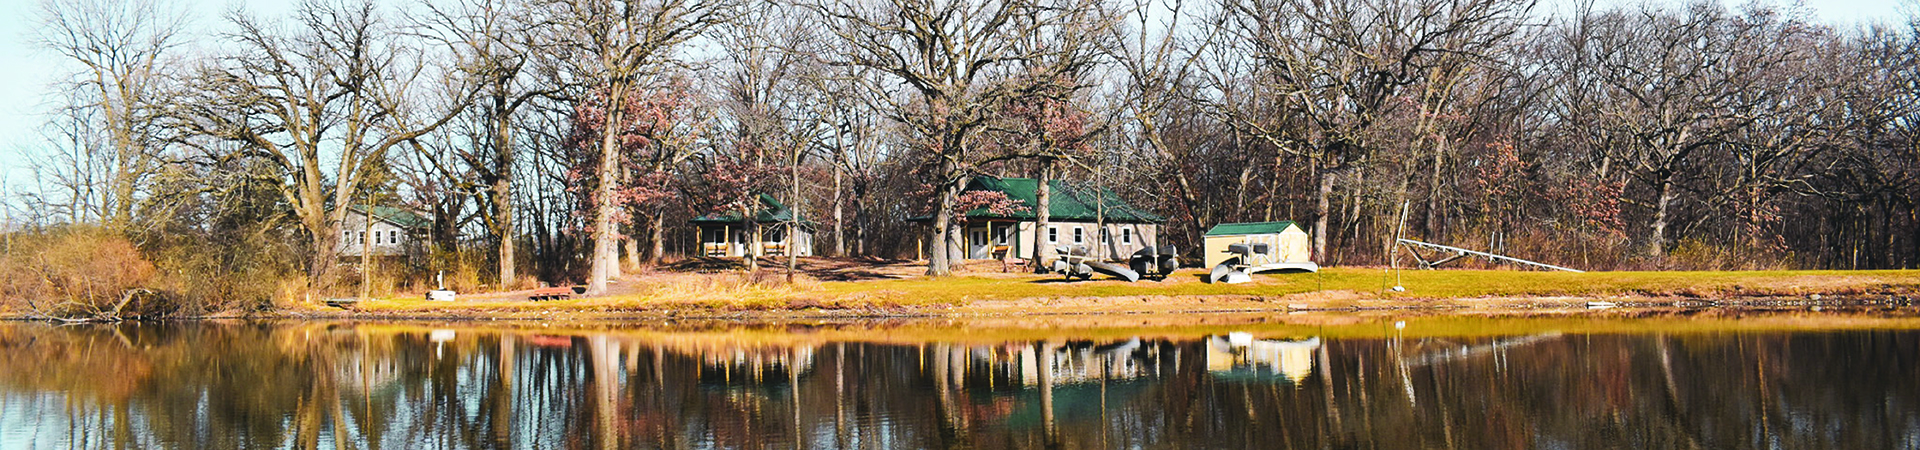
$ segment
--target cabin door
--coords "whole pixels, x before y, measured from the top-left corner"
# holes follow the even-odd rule
[[[990,224],[988,228],[970,228],[969,233],[968,246],[969,252],[968,259],[991,259],[992,243],[990,239]]]

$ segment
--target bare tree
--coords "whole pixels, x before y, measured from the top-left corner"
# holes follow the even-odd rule
[[[980,138],[996,118],[996,107],[1021,92],[1022,80],[1053,80],[1048,74],[1023,73],[1022,69],[1060,51],[1076,51],[1082,48],[1052,48],[1043,36],[1053,33],[1071,34],[1083,20],[1101,20],[1097,13],[1105,11],[1098,3],[1082,1],[995,0],[978,2],[894,0],[890,1],[818,0],[808,5],[821,16],[822,23],[837,39],[842,52],[832,57],[835,64],[867,67],[890,76],[895,84],[878,86],[883,89],[900,88],[905,93],[876,96],[889,102],[883,110],[912,131],[912,147],[926,155],[923,179],[932,187],[934,200],[928,275],[949,276],[952,261],[959,259],[958,230],[952,226],[955,201],[968,178],[980,167],[1024,155],[988,151]]]
[[[1228,0],[1222,2],[1210,25],[1226,27],[1232,51],[1214,57],[1207,78],[1212,110],[1240,131],[1280,151],[1303,156],[1310,162],[1317,187],[1314,192],[1313,254],[1322,261],[1330,261],[1328,238],[1334,182],[1380,145],[1374,127],[1412,88],[1430,79],[1430,71],[1458,57],[1482,57],[1515,33],[1532,8],[1531,0],[1369,0],[1350,2],[1328,2],[1305,0]]]
[[[558,92],[563,86],[557,82],[534,82],[535,78],[557,78],[542,53],[552,48],[554,37],[540,31],[545,22],[528,0],[458,0],[445,5],[429,3],[422,19],[426,34],[449,46],[452,53],[460,56],[462,74],[478,87],[475,109],[484,130],[473,145],[453,150],[453,154],[468,168],[473,179],[483,187],[478,193],[489,212],[481,217],[494,241],[498,281],[502,287],[512,286],[517,280],[516,228],[514,192],[517,166],[522,151],[513,134],[515,114],[529,102]]]
[[[366,178],[385,165],[389,150],[454,119],[467,104],[461,100],[424,121],[408,97],[430,74],[420,50],[409,46],[382,18],[371,0],[345,4],[303,3],[294,14],[297,27],[283,35],[276,26],[235,11],[229,18],[237,30],[227,35],[237,53],[223,55],[200,71],[198,96],[182,103],[171,116],[180,119],[175,125],[193,133],[244,144],[239,152],[211,155],[219,159],[264,159],[280,179],[279,192],[309,239],[308,275],[317,290],[332,287],[340,227],[349,206],[366,187]],[[202,145],[210,151],[224,148]]]
[[[1182,27],[1181,22],[1193,18],[1184,0],[1133,0],[1128,13],[1131,27],[1114,27],[1111,53],[1118,66],[1125,71],[1122,108],[1132,123],[1131,131],[1142,143],[1142,156],[1150,166],[1151,178],[1173,181],[1173,195],[1177,197],[1179,207],[1189,216],[1187,235],[1195,239],[1202,235],[1204,227],[1213,222],[1202,196],[1208,194],[1195,187],[1188,160],[1197,157],[1188,153],[1194,146],[1179,142],[1178,123],[1193,120],[1201,115],[1191,113],[1188,102],[1202,55],[1221,34],[1222,27]]]
[[[1742,131],[1756,126],[1774,111],[1766,102],[1778,96],[1767,93],[1766,73],[1784,70],[1805,55],[1797,51],[1780,51],[1807,28],[1798,23],[1778,21],[1765,16],[1739,17],[1712,3],[1694,3],[1673,15],[1651,6],[1629,11],[1613,11],[1584,18],[1563,45],[1578,49],[1576,56],[1604,90],[1591,125],[1615,138],[1605,157],[1626,166],[1629,175],[1652,190],[1652,201],[1640,204],[1653,211],[1647,227],[1646,252],[1656,258],[1664,256],[1681,182],[1695,174],[1689,166],[1709,151],[1736,143]]]
[[[74,199],[95,210],[95,218],[109,229],[125,231],[132,227],[141,188],[161,170],[160,148],[164,145],[156,127],[161,104],[169,101],[162,93],[178,62],[172,58],[187,41],[185,37],[186,16],[172,4],[156,0],[113,1],[91,0],[42,0],[39,9],[42,26],[35,37],[38,44],[83,67],[67,82],[68,108],[90,111],[62,115],[68,118],[85,118],[90,126],[104,130],[105,140],[98,145],[88,145],[73,155],[98,171],[87,194]]]

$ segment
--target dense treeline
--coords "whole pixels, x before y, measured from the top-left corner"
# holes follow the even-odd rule
[[[959,238],[953,219],[965,180],[976,175],[1044,177],[1102,186],[1170,218],[1163,240],[1192,249],[1206,228],[1225,221],[1297,220],[1309,225],[1317,260],[1335,265],[1384,264],[1395,233],[1595,269],[1911,268],[1920,254],[1920,20],[1911,17],[1849,28],[1817,22],[1802,7],[1755,4],[1731,10],[1715,2],[1554,11],[1526,0],[792,0],[772,3],[731,0],[446,0],[404,5],[359,0],[305,1],[281,18],[235,10],[219,20],[193,18],[159,1],[44,0],[36,42],[76,70],[50,94],[59,106],[32,163],[37,179],[12,187],[8,223],[21,238],[101,233],[129,240],[160,278],[211,274],[299,281],[266,288],[208,287],[210,297],[335,292],[343,273],[337,249],[347,205],[400,205],[430,217],[428,258],[398,273],[446,273],[462,285],[584,281],[597,292],[611,276],[693,250],[692,216],[752,211],[760,194],[775,196],[817,224],[817,254],[893,258],[915,256],[917,243]],[[9,268],[43,256],[8,241]],[[949,273],[950,255],[933,250],[928,273]],[[902,220],[933,212],[933,230]]]

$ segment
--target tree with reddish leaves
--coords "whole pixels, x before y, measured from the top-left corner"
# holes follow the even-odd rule
[[[1485,204],[1484,208],[1490,216],[1489,223],[1497,227],[1503,227],[1518,220],[1523,195],[1529,188],[1526,177],[1533,166],[1521,157],[1516,147],[1510,141],[1502,140],[1486,144],[1487,152],[1477,165],[1475,180],[1482,194],[1481,199]]]
[[[1037,161],[1035,210],[1036,230],[1047,230],[1050,220],[1051,184],[1055,170],[1060,162],[1073,160],[1094,153],[1090,142],[1095,136],[1092,114],[1072,102],[1072,96],[1078,85],[1070,77],[1056,75],[1037,77],[1025,83],[1028,88],[1024,95],[1011,98],[1002,108],[1009,122],[1007,131],[999,143],[1010,148],[1012,153],[1024,155]],[[1053,248],[1036,239],[1032,243],[1033,266],[1037,272],[1049,270]]]
[[[703,197],[699,203],[709,206],[703,208],[706,213],[718,215],[733,215],[740,218],[740,230],[748,236],[747,240],[753,247],[742,253],[742,263],[751,271],[758,269],[759,244],[763,231],[756,217],[761,207],[760,194],[772,189],[779,178],[779,155],[767,146],[739,139],[729,145],[717,146],[701,154],[703,170],[697,175],[702,184],[694,190]]]
[[[636,253],[637,242],[621,230],[634,230],[639,219],[646,219],[654,249],[660,247],[662,220],[665,210],[675,197],[676,167],[688,158],[691,139],[696,137],[692,118],[687,115],[691,98],[686,82],[677,80],[660,89],[632,93],[624,97],[619,108],[610,107],[610,97],[603,91],[596,92],[574,107],[571,126],[563,145],[571,155],[568,175],[581,217],[591,217],[604,201],[613,204],[609,232],[617,239],[630,241],[629,253]],[[601,185],[603,160],[599,145],[609,141],[617,145],[610,166],[615,167],[607,190],[588,188]],[[591,222],[585,232],[597,232]]]
[[[594,0],[555,0],[544,5],[556,36],[562,38],[554,45],[572,59],[568,72],[582,77],[581,83],[606,95],[606,104],[623,105],[629,97],[645,98],[644,81],[656,79],[672,64],[675,49],[715,25],[730,20],[739,4],[733,0],[665,0],[646,2],[610,2]],[[614,228],[616,212],[613,202],[598,202],[591,215],[593,243],[587,287],[588,295],[605,294],[608,280],[618,276]],[[619,133],[602,133],[591,188],[597,190],[593,197],[621,197],[614,193],[621,170],[616,155],[624,144]],[[612,119],[601,119],[610,123],[628,123],[621,119],[623,108],[606,108]]]

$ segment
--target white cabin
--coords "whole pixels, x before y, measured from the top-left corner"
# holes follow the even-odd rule
[[[966,211],[962,225],[963,249],[967,259],[1032,259],[1036,241],[1048,248],[1085,246],[1094,258],[1106,260],[1125,259],[1145,247],[1163,245],[1159,240],[1159,230],[1164,218],[1131,205],[1108,189],[1075,185],[1061,180],[1050,180],[1049,221],[1047,229],[1039,229],[1036,214],[1038,180],[1030,178],[1005,178],[981,176],[970,181],[965,191],[1000,192],[1017,205],[1017,211],[1010,214],[997,214],[984,208]],[[914,221],[929,221],[931,217],[920,217]]]
[[[338,254],[344,257],[360,257],[363,249],[369,249],[372,256],[403,256],[409,254],[411,249],[418,248],[419,235],[431,222],[419,214],[400,208],[358,205],[350,207],[341,224],[341,235],[337,245]],[[370,224],[368,211],[372,211]]]

